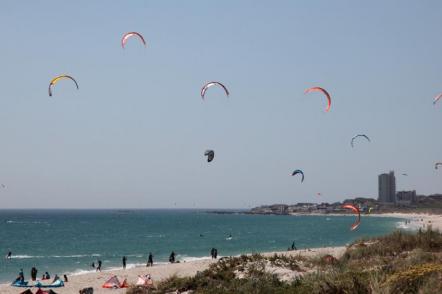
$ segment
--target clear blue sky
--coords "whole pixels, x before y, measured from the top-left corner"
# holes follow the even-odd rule
[[[356,196],[377,197],[377,174],[393,169],[397,172],[398,189],[416,189],[419,194],[442,192],[442,171],[434,171],[434,162],[442,160],[442,102],[434,108],[431,99],[442,90],[442,39],[438,34],[442,24],[442,1],[120,1],[0,1],[0,32],[2,37],[0,79],[1,88],[0,111],[0,179],[8,188],[0,190],[1,208],[65,207],[70,208],[245,207],[279,202],[334,201]],[[51,78],[64,73],[74,76],[81,87],[78,92],[69,81],[59,82],[51,99],[46,89]],[[199,96],[201,85],[210,80],[222,81],[232,94],[227,99],[220,89],[211,88],[204,103]],[[331,112],[324,113],[325,99],[318,93],[304,95],[303,91],[310,86],[322,86],[331,93],[333,101]],[[131,39],[124,51],[120,45],[121,35],[129,30],[142,33],[148,44],[147,49]],[[372,143],[358,141],[352,150],[349,139],[358,132],[371,136]],[[304,170],[306,177],[304,183],[288,175],[297,168]],[[208,148],[216,150],[215,160],[209,165],[202,154]],[[405,171],[409,177],[399,176]]]

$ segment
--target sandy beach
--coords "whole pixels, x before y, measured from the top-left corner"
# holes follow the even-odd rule
[[[431,225],[432,229],[442,231],[442,215],[430,214],[408,213],[384,213],[382,214],[372,214],[369,216],[384,217],[391,217],[405,219],[410,221],[410,223],[406,224],[405,223],[400,225],[399,228],[406,229],[412,229],[416,230],[420,228],[425,229]]]
[[[102,286],[104,282],[115,274],[121,282],[126,278],[129,284],[134,284],[137,280],[138,275],[150,274],[155,283],[174,275],[181,276],[194,276],[198,271],[202,271],[208,268],[210,264],[217,261],[209,259],[205,260],[201,260],[186,262],[171,264],[162,264],[147,268],[145,267],[137,267],[125,270],[121,269],[117,270],[104,271],[96,273],[88,273],[80,275],[69,276],[69,282],[65,283],[65,287],[54,289],[55,293],[78,293],[79,290],[88,287],[94,287],[94,293],[125,293],[126,289],[103,289]],[[263,253],[263,255],[274,255],[275,253],[290,256],[295,255],[310,256],[330,254],[336,257],[340,257],[345,252],[345,247],[326,247],[322,248],[315,248],[308,250],[287,251],[279,252],[271,252]],[[4,284],[0,286],[0,293],[5,294],[15,294],[20,293],[26,289],[22,288],[13,287],[8,284]],[[30,288],[35,293],[38,288]]]
[[[121,282],[126,278],[129,284],[134,284],[137,280],[138,275],[150,274],[155,283],[174,275],[181,276],[190,276],[195,275],[198,271],[202,271],[208,268],[210,264],[217,261],[209,259],[202,259],[200,260],[171,264],[158,264],[148,268],[144,267],[136,267],[128,269],[105,270],[97,273],[88,273],[69,276],[69,282],[65,284],[65,287],[54,289],[56,293],[78,293],[79,290],[88,287],[94,287],[94,293],[125,293],[126,289],[119,289],[111,290],[102,288],[103,283],[112,276],[116,275]],[[364,217],[376,216],[377,217],[393,217],[408,220],[406,225],[404,220],[399,226],[400,228],[414,230],[421,228],[426,228],[430,225],[435,229],[442,230],[442,215],[395,213],[386,213],[384,214],[373,214]],[[298,255],[309,257],[317,255],[321,255],[330,254],[338,258],[343,254],[346,248],[342,247],[330,247],[316,248],[293,251],[272,252],[262,253],[264,255],[272,255],[276,253],[289,256]],[[15,294],[20,293],[26,289],[13,287],[8,284],[4,284],[0,286],[0,293],[9,294]],[[32,288],[33,292],[36,292],[37,288]]]

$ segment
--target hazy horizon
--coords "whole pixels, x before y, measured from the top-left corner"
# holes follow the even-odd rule
[[[433,98],[442,91],[442,81],[440,77],[442,40],[433,33],[442,26],[441,1],[379,1],[361,2],[325,1],[261,1],[225,1],[221,4],[204,1],[181,2],[177,1],[114,3],[104,1],[77,1],[73,3],[2,1],[0,5],[0,29],[5,41],[0,49],[2,93],[0,111],[0,133],[3,139],[0,149],[0,183],[7,186],[0,190],[0,208],[245,208],[273,203],[332,202],[357,197],[377,198],[377,175],[395,169],[398,190],[416,190],[418,194],[442,193],[442,169],[434,170],[434,162],[442,161],[440,128],[442,124],[442,101],[433,106]],[[51,98],[47,92],[49,81],[58,74],[70,74],[78,81],[79,91],[68,80],[58,83]],[[219,88],[209,88],[204,102],[199,96],[203,83],[213,80],[223,82],[231,93],[227,99]],[[332,96],[331,112],[325,113],[326,101],[320,93],[303,94],[311,86],[323,86]],[[146,48],[133,38],[123,50],[120,44],[122,35],[130,31],[140,32],[147,41]],[[350,145],[351,137],[360,133],[369,135],[371,142],[357,141],[353,149]],[[215,160],[209,164],[203,154],[206,149],[215,149]],[[297,168],[305,172],[305,182],[289,174]]]

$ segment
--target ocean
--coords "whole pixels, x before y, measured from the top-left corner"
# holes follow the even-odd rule
[[[286,216],[207,213],[207,210],[156,210],[0,210],[0,254],[6,255],[8,251],[12,251],[12,259],[0,258],[0,283],[10,282],[16,277],[20,268],[24,268],[25,278],[29,277],[31,267],[36,266],[39,278],[46,270],[51,274],[81,274],[92,270],[91,263],[100,259],[103,263],[104,270],[121,266],[122,256],[127,256],[128,267],[146,264],[148,252],[154,254],[154,262],[166,262],[172,250],[177,253],[177,260],[186,261],[209,257],[211,247],[217,247],[219,256],[239,255],[243,253],[287,250],[294,240],[297,248],[308,248],[328,246],[341,246],[361,237],[382,235],[391,232],[400,226],[402,220],[395,218],[362,216],[362,223],[356,231],[350,231],[349,227],[354,222],[354,216]]]

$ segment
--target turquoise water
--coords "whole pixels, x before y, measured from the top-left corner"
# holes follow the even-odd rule
[[[33,265],[37,267],[39,277],[47,270],[52,274],[80,273],[92,270],[90,264],[98,259],[102,260],[104,269],[121,266],[121,257],[126,254],[129,266],[145,264],[149,251],[153,253],[155,262],[166,262],[171,251],[176,251],[178,260],[190,260],[209,256],[211,247],[216,247],[220,256],[245,253],[284,250],[295,240],[297,248],[306,248],[343,245],[363,236],[372,236],[385,234],[394,230],[400,220],[392,218],[363,217],[361,226],[354,232],[349,231],[349,227],[354,220],[354,216],[271,216],[232,214],[214,214],[196,210],[0,210],[0,255],[12,250],[13,260],[0,259],[0,282],[8,282],[15,278],[19,269],[23,268],[27,278]],[[233,239],[225,240],[231,234]]]

